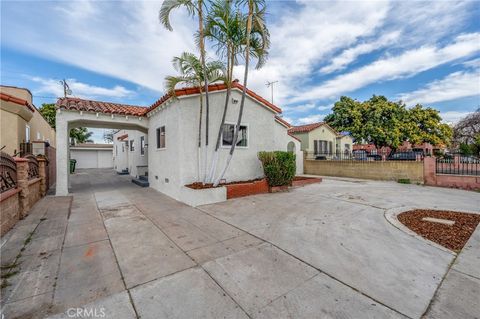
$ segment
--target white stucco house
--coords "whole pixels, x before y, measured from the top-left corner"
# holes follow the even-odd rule
[[[147,134],[136,130],[118,130],[113,136],[113,168],[118,172],[128,172],[133,177],[148,176],[148,153]]]
[[[148,178],[151,187],[174,198],[191,204],[192,190],[183,186],[198,180],[198,152],[199,88],[186,88],[176,90],[175,97],[167,94],[148,107],[144,107],[68,98],[59,99],[57,117],[58,136],[63,141],[63,134],[67,134],[69,128],[77,126],[97,126],[127,130],[116,134],[114,140],[114,166],[118,172],[126,168],[134,176],[139,175],[137,167],[147,163]],[[239,140],[230,166],[224,177],[226,182],[248,180],[263,177],[263,170],[257,156],[259,151],[289,150],[297,155],[297,173],[303,173],[303,157],[299,139],[289,134],[288,130],[291,126],[280,117],[281,109],[248,89],[241,126]],[[222,136],[222,145],[220,149],[217,175],[224,164],[232,141],[232,134],[238,114],[243,86],[233,81],[230,101]],[[210,165],[223,110],[226,92],[226,84],[214,84],[209,86],[210,110],[210,134],[207,163]],[[66,164],[57,163],[57,174],[61,179],[66,173]],[[67,193],[66,185],[57,182],[57,196]],[[121,152],[121,144],[125,146],[128,139],[129,151]],[[57,156],[60,161],[66,161],[68,157]],[[133,151],[130,150],[130,140],[134,141]],[[140,139],[143,135],[145,143],[142,147]],[[222,194],[216,194],[216,200],[222,198]],[[142,148],[145,156],[139,156]],[[123,153],[134,155],[127,158]],[[202,203],[201,199],[192,204]],[[222,193],[216,189],[212,192]]]

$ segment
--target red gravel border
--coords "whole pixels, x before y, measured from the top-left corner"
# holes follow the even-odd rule
[[[421,236],[442,246],[454,251],[460,251],[464,246],[480,222],[480,214],[465,213],[461,212],[445,211],[422,209],[418,209],[401,213],[397,217],[399,221],[407,227]],[[422,221],[423,217],[427,217],[451,220],[455,221],[455,225],[449,226],[434,222]]]

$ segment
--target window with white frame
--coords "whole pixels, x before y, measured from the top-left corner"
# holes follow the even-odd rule
[[[142,136],[140,138],[140,152],[142,156],[145,154],[145,138],[146,137]]]
[[[157,149],[162,149],[166,147],[166,135],[165,126],[162,126],[156,129],[156,139]]]
[[[135,148],[134,147],[134,140],[130,140],[130,151],[133,152],[134,152]]]
[[[222,146],[231,146],[233,142],[235,131],[236,124],[224,124],[222,132]],[[238,137],[236,145],[238,147],[248,147],[248,127],[249,126],[241,124],[239,128]]]

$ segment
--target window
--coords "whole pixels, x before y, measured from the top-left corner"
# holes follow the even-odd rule
[[[133,152],[134,152],[135,148],[134,147],[134,140],[130,140],[130,151]]]
[[[126,144],[122,143],[122,152],[126,151],[125,150],[125,145]]]
[[[25,142],[28,142],[26,143],[30,142],[30,126],[28,125],[26,125],[25,130],[26,128],[25,134],[26,132]]]
[[[156,133],[156,137],[157,149],[162,149],[166,147],[165,129],[165,125],[161,127],[157,128]]]
[[[333,145],[332,141],[320,140],[314,140],[314,153],[317,154],[331,154]]]
[[[223,130],[222,133],[222,146],[231,146],[233,142],[235,131],[235,129],[236,125],[232,124],[224,124]],[[248,129],[247,125],[240,125],[237,142],[236,145],[238,147],[248,147]]]
[[[140,152],[142,156],[145,154],[145,138],[146,137],[142,136],[140,138]]]
[[[37,131],[37,140],[41,140],[41,133]]]

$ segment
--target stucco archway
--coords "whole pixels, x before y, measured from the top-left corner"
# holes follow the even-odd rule
[[[137,130],[148,134],[148,119],[145,115],[147,108],[121,105],[109,104],[107,109],[98,102],[94,104],[97,109],[92,109],[90,104],[84,102],[95,102],[75,99],[67,99],[62,99],[57,102],[56,127],[57,148],[56,183],[56,196],[64,196],[68,195],[69,178],[69,133],[71,129],[78,127],[107,128],[112,129],[120,129]]]

